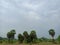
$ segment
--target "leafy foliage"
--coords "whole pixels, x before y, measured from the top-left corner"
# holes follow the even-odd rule
[[[18,34],[18,39],[19,43],[23,43],[24,37],[20,34]]]
[[[7,33],[7,37],[10,44],[11,41],[13,44],[14,35],[15,37],[16,31],[15,30],[11,30],[11,31]]]
[[[29,32],[25,31],[23,32],[24,40],[25,44],[26,43],[30,42],[30,38],[28,33]]]
[[[52,42],[54,42],[54,39],[55,33],[54,29],[50,29],[49,31],[49,35],[53,36],[52,37]]]
[[[15,37],[16,31],[14,29],[12,30],[11,31],[7,33],[7,38],[4,38],[0,37],[0,43],[5,42],[5,43],[9,42],[10,43],[14,43],[18,41],[20,42],[18,43],[31,43],[29,44],[36,43],[45,42],[49,42],[53,41],[55,44],[54,39],[55,33],[54,29],[50,29],[49,31],[49,35],[51,35],[52,39],[53,40],[49,39],[45,38],[46,37],[38,38],[37,39],[36,31],[34,30],[31,31],[29,35],[27,31],[22,32],[24,33],[22,34],[18,34],[18,40],[16,39],[15,41]],[[60,34],[57,39],[57,40],[60,44]]]
[[[33,31],[31,31],[30,36],[32,42],[34,42],[35,39],[36,41],[37,37],[36,33],[33,29]]]
[[[57,39],[60,44],[60,34]]]
[[[50,29],[49,32],[49,33],[53,38],[55,34],[55,33],[54,29]]]

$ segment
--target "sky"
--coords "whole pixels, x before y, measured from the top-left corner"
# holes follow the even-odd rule
[[[51,29],[54,29],[56,33],[55,36],[55,37],[59,37],[57,36],[60,35],[60,0],[0,0],[0,36],[5,37],[6,37],[7,32],[8,32],[13,29],[17,30],[16,31],[16,38],[19,33],[23,34],[24,31],[28,31],[29,34],[31,30],[35,30],[37,34],[38,37],[50,37],[48,32],[50,28]]]

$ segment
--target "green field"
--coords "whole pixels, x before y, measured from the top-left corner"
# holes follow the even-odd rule
[[[40,42],[42,43],[32,44],[20,44],[16,43],[12,44],[8,44],[4,43],[0,44],[1,45],[60,45],[60,44],[55,44],[48,42]]]

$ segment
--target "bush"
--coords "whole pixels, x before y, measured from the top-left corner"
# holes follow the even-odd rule
[[[42,42],[42,39],[39,38],[39,42]]]
[[[60,44],[60,34],[57,39]]]
[[[33,39],[33,42],[31,43],[38,43],[38,40],[37,39]]]
[[[3,43],[2,39],[1,41],[0,39],[0,43]]]

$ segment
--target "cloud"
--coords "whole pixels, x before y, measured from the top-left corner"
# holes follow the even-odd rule
[[[39,14],[35,13],[37,12],[29,11],[31,12],[27,12],[26,17],[28,20],[40,20]]]
[[[55,29],[57,34],[56,35],[60,34],[59,32],[60,28],[59,29],[60,25],[60,20],[59,22],[60,16],[60,0],[0,0],[0,23],[1,21],[0,25],[1,33],[0,31],[1,35],[3,35],[4,36],[7,32],[13,28],[16,29],[17,34],[20,33],[21,33],[25,30],[29,31],[28,32],[32,30],[33,29],[35,29],[37,31],[37,35],[40,36],[45,36],[45,34],[48,38],[48,34],[47,34],[49,29],[51,28]]]

